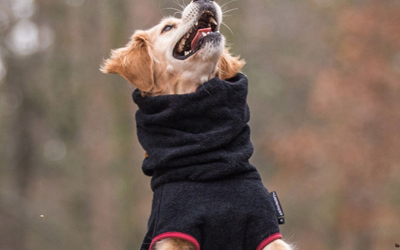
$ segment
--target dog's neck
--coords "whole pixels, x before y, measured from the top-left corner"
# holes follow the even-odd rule
[[[166,69],[162,71],[160,70],[155,70],[155,86],[151,93],[146,94],[143,96],[168,95],[179,94],[179,95],[196,92],[197,88],[204,83],[217,76],[218,68],[216,65],[211,67],[207,65],[207,68],[187,69],[176,68],[171,65],[165,65],[165,67],[159,67]],[[199,73],[193,74],[194,70],[195,70]],[[178,69],[184,72],[177,72]]]
[[[136,114],[137,130],[139,140],[148,155],[143,164],[143,170],[146,175],[153,176],[152,183],[153,189],[162,184],[177,181],[205,181],[238,176],[242,178],[260,178],[254,166],[248,162],[253,152],[253,147],[250,141],[249,111],[246,101],[247,93],[247,79],[243,74],[239,74],[228,82],[215,77],[207,82],[194,93],[183,95],[166,95],[150,97],[142,97],[137,89],[133,94],[133,98],[139,108]]]

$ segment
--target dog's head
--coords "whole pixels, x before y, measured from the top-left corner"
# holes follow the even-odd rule
[[[236,75],[241,69],[245,63],[237,57],[231,56],[225,46],[225,39],[219,31],[222,20],[222,12],[220,6],[212,0],[193,0],[183,11],[181,19],[170,17],[163,20],[156,26],[146,31],[136,31],[129,42],[125,47],[112,51],[111,58],[105,61],[100,71],[107,73],[119,74],[137,87],[145,95],[180,94],[195,92],[198,86],[212,78],[217,76],[222,79],[227,79]]]

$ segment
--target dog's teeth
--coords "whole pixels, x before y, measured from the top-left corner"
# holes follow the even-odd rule
[[[210,17],[209,20],[209,22],[214,24],[217,25],[218,25],[218,24],[214,18],[212,17]]]
[[[207,36],[208,34],[209,33],[203,32],[202,33],[203,37]]]
[[[195,25],[198,26],[198,20]]]
[[[186,51],[184,52],[185,56],[186,56],[192,51]]]
[[[178,51],[177,49],[178,52],[182,52],[184,48],[186,40],[187,39],[183,38],[180,43],[178,47]]]

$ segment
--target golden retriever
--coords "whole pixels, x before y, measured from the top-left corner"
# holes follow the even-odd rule
[[[218,5],[216,16],[209,12],[203,13],[200,18],[193,15],[198,9],[198,1],[194,1],[185,8],[182,19],[172,18],[166,18],[154,27],[148,30],[135,32],[130,42],[124,47],[113,51],[110,59],[106,60],[101,69],[102,72],[107,73],[119,74],[142,91],[143,95],[150,96],[172,94],[183,94],[193,92],[203,83],[217,76],[222,79],[228,79],[236,75],[246,63],[237,57],[231,56],[225,46],[225,39],[219,32],[222,16],[221,10]]]
[[[218,77],[224,80],[234,77],[246,63],[238,57],[233,57],[225,47],[225,39],[219,31],[222,20],[222,11],[218,4],[210,0],[194,0],[183,10],[181,19],[171,17],[163,19],[159,24],[148,30],[135,32],[130,41],[125,47],[112,51],[110,59],[106,60],[101,68],[101,72],[121,75],[141,91],[142,96],[150,96],[174,94],[185,94],[195,92],[198,87],[212,78]],[[188,241],[175,238],[169,238],[160,241],[155,245],[154,250],[190,250],[196,248]],[[290,246],[278,238],[262,250],[291,250]]]

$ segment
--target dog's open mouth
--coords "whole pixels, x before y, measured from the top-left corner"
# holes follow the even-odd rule
[[[178,42],[175,46],[173,53],[174,58],[181,60],[185,60],[194,54],[200,49],[204,42],[205,38],[214,32],[218,32],[218,23],[216,20],[215,15],[212,11],[206,10],[200,17],[193,28],[190,29]]]

